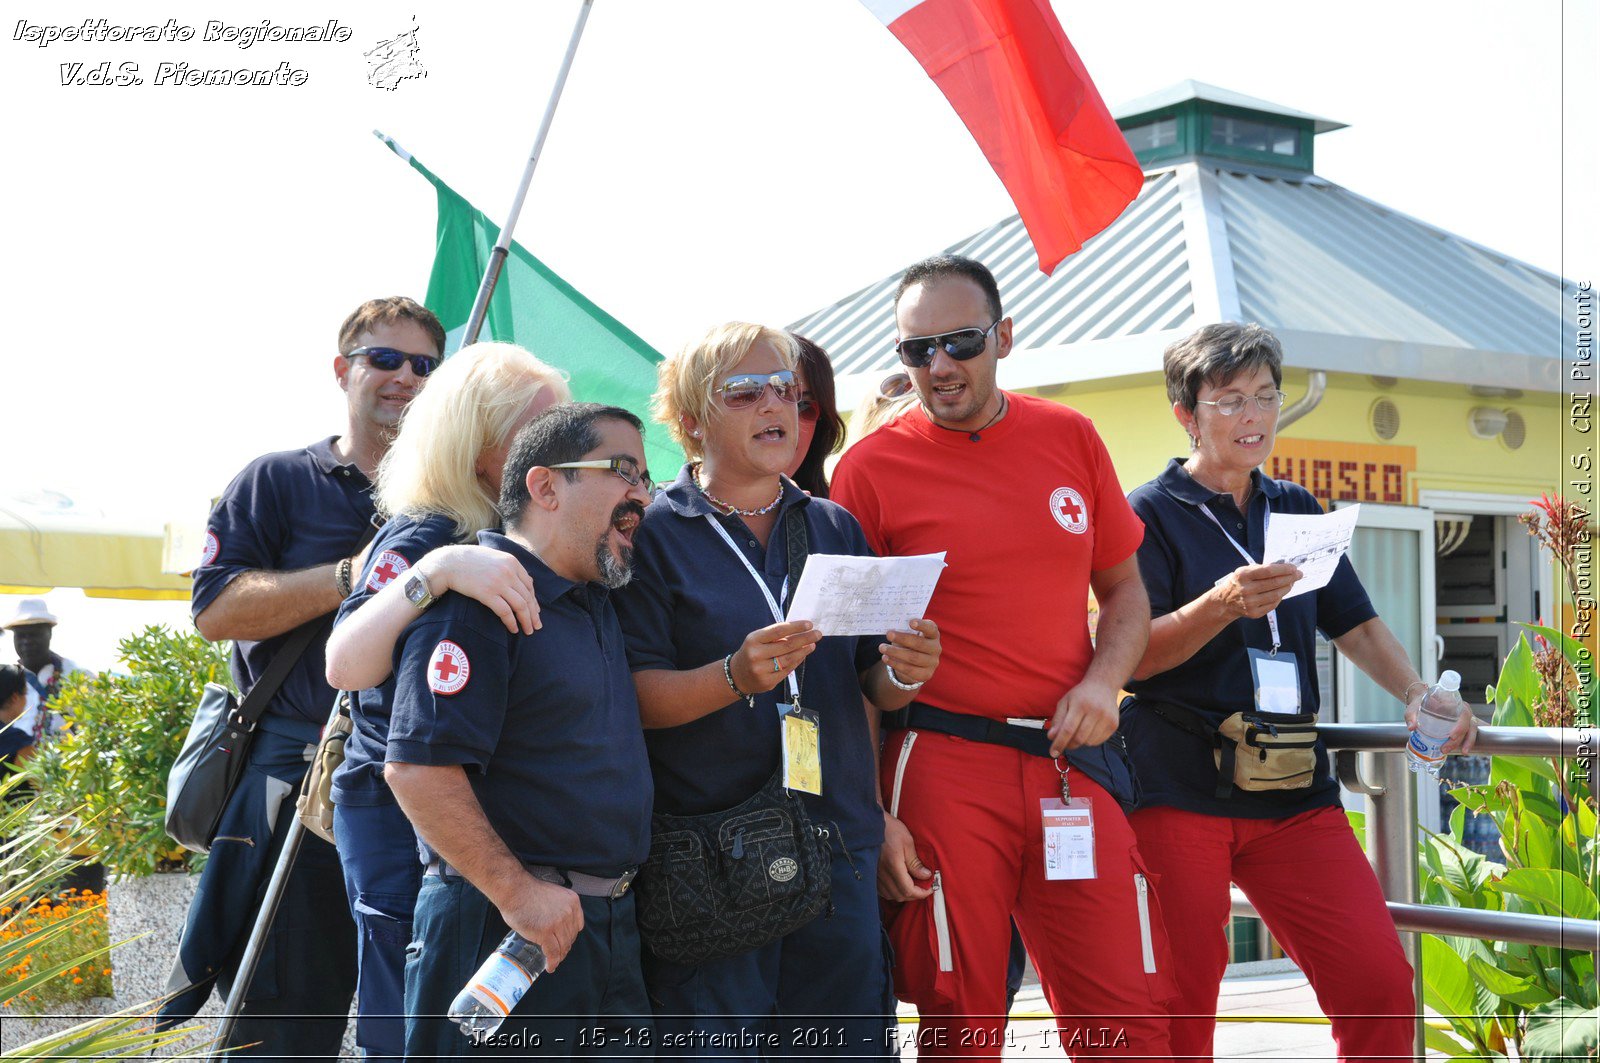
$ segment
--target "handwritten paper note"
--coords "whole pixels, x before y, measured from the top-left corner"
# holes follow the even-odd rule
[[[1302,575],[1285,598],[1290,598],[1325,586],[1331,578],[1339,560],[1347,553],[1359,515],[1360,505],[1353,505],[1330,513],[1305,515],[1272,513],[1268,527],[1264,555],[1266,563],[1288,563],[1300,568]]]
[[[785,619],[810,621],[827,636],[880,635],[890,630],[911,631],[909,620],[925,617],[926,609],[945,562],[944,552],[935,554],[879,558],[818,554],[809,556]]]

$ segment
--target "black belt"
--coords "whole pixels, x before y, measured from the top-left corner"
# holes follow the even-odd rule
[[[637,868],[629,869],[620,876],[602,877],[576,871],[565,871],[549,866],[525,864],[525,869],[537,879],[568,888],[581,896],[617,899],[626,894],[638,872]],[[464,877],[460,871],[442,860],[436,860],[426,865],[425,874],[448,878]]]
[[[1033,755],[1049,758],[1051,740],[1044,728],[1018,726],[985,717],[951,712],[918,702],[913,702],[904,709],[884,714],[883,729],[914,729],[938,732],[973,741],[1004,746]]]

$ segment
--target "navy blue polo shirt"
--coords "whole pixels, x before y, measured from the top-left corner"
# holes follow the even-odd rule
[[[543,626],[532,635],[513,634],[488,607],[452,591],[405,630],[398,646],[387,761],[423,765],[461,765],[492,827],[521,861],[613,877],[641,863],[648,853],[652,789],[638,707],[620,627],[607,590],[597,583],[575,584],[555,574],[530,551],[497,532],[481,532],[478,543],[513,554],[530,572]]]
[[[857,520],[838,505],[811,497],[786,480],[778,519],[765,550],[737,516],[719,516],[694,484],[686,464],[677,480],[656,495],[634,537],[635,579],[615,596],[633,670],[691,670],[719,660],[738,648],[750,632],[777,622],[754,579],[705,517],[717,518],[762,578],[779,604],[788,562],[786,516],[798,506],[804,518],[810,553],[872,556]],[[778,706],[789,691],[787,682],[757,697],[754,709],[730,691],[727,705],[686,725],[645,731],[660,810],[678,814],[698,814],[731,808],[755,793],[777,770],[782,752]],[[882,816],[876,797],[873,755],[858,674],[878,662],[880,637],[825,637],[805,662],[801,705],[819,712],[823,795],[802,795],[814,819],[836,823],[848,850],[881,844]]]
[[[1246,648],[1272,649],[1269,622],[1264,618],[1238,618],[1183,663],[1159,675],[1126,684],[1136,701],[1122,714],[1121,727],[1133,757],[1145,802],[1210,814],[1251,818],[1285,817],[1338,803],[1338,785],[1331,772],[1327,750],[1319,742],[1314,780],[1308,789],[1261,792],[1234,791],[1228,798],[1215,797],[1217,773],[1210,744],[1158,717],[1149,707],[1154,704],[1173,704],[1200,713],[1214,725],[1236,712],[1252,709],[1254,685]],[[1215,493],[1194,480],[1176,457],[1158,477],[1134,490],[1128,499],[1147,529],[1137,555],[1154,618],[1165,615],[1205,594],[1221,578],[1247,562],[1199,507],[1205,506],[1258,563],[1264,556],[1266,513],[1313,514],[1323,512],[1314,495],[1293,482],[1269,479],[1256,470],[1246,513],[1241,514],[1230,495]],[[1347,556],[1324,588],[1284,600],[1276,609],[1283,649],[1296,655],[1303,711],[1317,711],[1320,703],[1315,671],[1316,631],[1333,640],[1377,615]]]
[[[388,736],[391,705],[396,687],[393,671],[383,685],[358,692],[354,699],[353,730],[345,745],[345,759],[333,776],[332,794],[335,804],[362,806],[394,804],[394,798],[382,776]],[[431,515],[420,520],[402,515],[389,520],[375,539],[363,570],[351,596],[342,603],[334,623],[335,628],[385,586],[397,580],[432,549],[457,542],[455,521],[447,516]]]
[[[209,516],[202,562],[193,572],[192,615],[198,617],[236,577],[247,571],[292,571],[328,564],[355,554],[374,516],[370,482],[354,464],[341,464],[332,449],[336,436],[300,449],[263,455],[252,462],[229,485]],[[330,714],[334,692],[325,680],[325,643],[319,638],[307,648],[266,709],[259,725],[265,730],[308,742],[316,741]],[[234,642],[231,671],[239,691],[247,692],[291,633],[263,640]]]

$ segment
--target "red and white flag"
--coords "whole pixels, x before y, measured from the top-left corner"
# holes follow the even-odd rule
[[[957,112],[1008,191],[1033,242],[1042,271],[1048,274],[1087,240],[1110,224],[1141,191],[1144,174],[1051,8],[1049,0],[861,0],[917,59]]]

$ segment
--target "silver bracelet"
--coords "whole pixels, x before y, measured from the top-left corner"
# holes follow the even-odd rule
[[[886,670],[887,676],[892,685],[898,689],[904,691],[915,691],[921,688],[925,682],[920,682],[909,684],[903,682],[898,678],[891,665],[886,664]]]
[[[737,697],[743,699],[753,708],[755,704],[755,696],[744,692],[738,687],[733,677],[731,669],[731,661],[732,655],[731,653],[724,658],[722,663],[725,679],[729,687]]]

